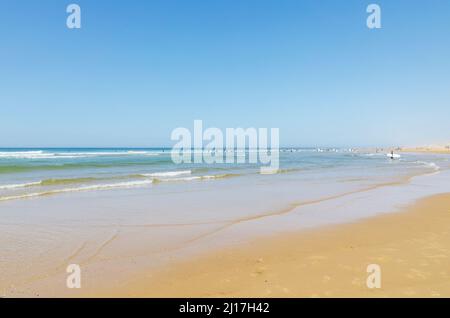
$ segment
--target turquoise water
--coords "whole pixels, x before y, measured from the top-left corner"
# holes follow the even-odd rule
[[[218,181],[230,178],[256,178],[268,180],[284,178],[296,178],[307,183],[312,181],[354,183],[364,183],[367,179],[376,182],[392,182],[417,175],[435,172],[449,167],[448,156],[405,154],[398,160],[390,160],[383,151],[378,153],[351,149],[288,148],[280,150],[280,168],[277,174],[264,176],[259,175],[260,164],[173,164],[170,154],[170,149],[160,148],[133,149],[127,148],[56,148],[22,149],[0,149],[0,201],[15,200],[74,192],[151,187],[162,182],[178,183],[185,182]],[[240,153],[248,157],[248,151]]]

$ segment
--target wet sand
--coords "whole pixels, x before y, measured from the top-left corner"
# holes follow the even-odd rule
[[[427,198],[420,201],[401,212],[379,216],[352,223],[327,227],[255,240],[241,246],[208,253],[192,259],[175,264],[157,272],[138,273],[134,279],[117,290],[101,291],[90,296],[184,297],[388,297],[450,297],[450,193]],[[381,268],[381,289],[369,289],[365,283],[369,274],[366,271],[369,264],[378,264]]]

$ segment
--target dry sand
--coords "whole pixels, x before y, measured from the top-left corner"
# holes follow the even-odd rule
[[[407,297],[450,297],[450,193],[424,199],[403,212],[385,215],[353,223],[275,237],[261,239],[237,248],[231,248],[211,253],[177,264],[157,273],[145,273],[118,290],[102,293],[102,296],[175,297],[350,297],[388,297],[392,296]],[[381,289],[369,289],[365,283],[369,274],[365,271],[370,263],[381,265]]]
[[[430,146],[410,147],[403,147],[399,150],[402,152],[424,153],[446,154],[450,154],[450,145],[444,145],[440,146]]]

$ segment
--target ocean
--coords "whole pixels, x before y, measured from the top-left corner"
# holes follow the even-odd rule
[[[389,159],[384,152],[363,152],[352,149],[286,148],[280,150],[280,168],[277,173],[265,176],[259,174],[260,164],[173,164],[170,154],[170,149],[160,148],[143,149],[115,148],[43,148],[41,149],[0,149],[0,201],[4,201],[35,198],[43,196],[68,194],[72,192],[114,190],[147,187],[150,191],[160,183],[201,182],[218,182],[222,179],[235,178],[244,178],[258,182],[268,182],[287,179],[291,180],[297,178],[300,183],[320,182],[326,184],[332,183],[346,188],[351,184],[357,187],[363,187],[369,184],[381,184],[398,181],[424,174],[435,173],[450,166],[447,156],[435,156],[415,154],[404,155],[398,160]],[[236,155],[249,155],[248,150]]]

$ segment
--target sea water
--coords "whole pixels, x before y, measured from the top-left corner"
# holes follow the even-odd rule
[[[158,182],[198,182],[237,177],[251,179],[260,182],[267,182],[286,179],[290,181],[308,182],[339,183],[344,187],[350,184],[363,184],[369,182],[381,182],[397,180],[405,177],[436,172],[449,166],[448,156],[405,155],[399,160],[391,160],[383,153],[361,153],[345,149],[329,149],[325,151],[321,149],[282,149],[280,153],[280,168],[275,175],[259,176],[259,164],[175,164],[171,161],[170,149],[62,149],[0,149],[0,201],[14,200],[84,191],[95,191],[145,187],[152,188]]]

